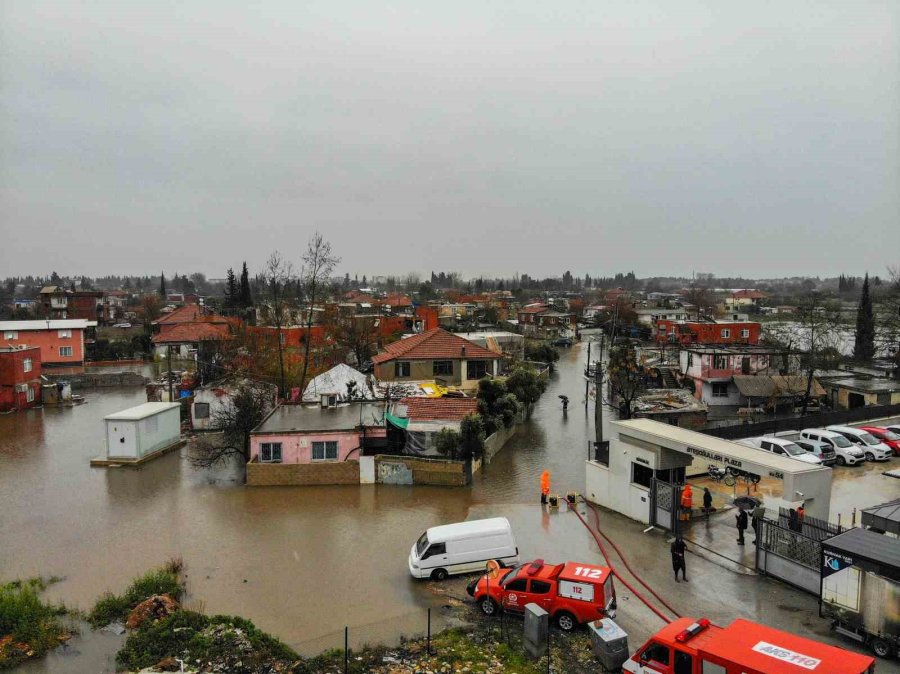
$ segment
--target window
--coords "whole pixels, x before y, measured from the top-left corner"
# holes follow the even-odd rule
[[[32,371],[32,359],[28,358],[27,358],[23,360],[23,371],[27,373]]]
[[[453,376],[453,360],[437,360],[433,362],[433,376]]]
[[[523,578],[519,579],[517,578],[510,582],[504,586],[507,591],[516,592],[525,592],[527,580]]]
[[[35,398],[35,393],[34,388],[33,388],[29,386],[26,390],[26,401],[29,402],[33,402]]]
[[[728,365],[728,360],[726,356],[722,355],[716,355],[714,358],[714,362],[713,369],[727,369]]]
[[[202,419],[209,418],[210,414],[210,407],[209,403],[194,403],[194,417],[198,419]]]
[[[721,332],[721,337],[724,338],[730,338],[730,329],[722,329]]]
[[[479,380],[486,376],[488,372],[487,361],[479,360],[467,361],[467,380]]]
[[[4,339],[9,340],[14,340],[18,339],[18,333],[15,331],[8,331],[4,332]]]
[[[729,397],[728,382],[713,382],[712,385],[712,397]]]
[[[260,461],[265,462],[278,463],[282,462],[282,443],[261,443],[260,448]]]
[[[58,337],[61,338],[71,338],[72,334],[70,329],[60,329],[62,330],[58,330]]]
[[[670,651],[667,645],[659,643],[654,643],[642,653],[640,658],[642,662],[655,662],[662,665],[668,666],[670,661]]]
[[[316,461],[337,460],[338,456],[338,443],[335,441],[328,441],[324,442],[312,442],[312,460]]]
[[[60,346],[59,349],[59,356],[64,357],[71,357],[73,354],[73,347],[69,346]]]
[[[632,461],[632,478],[631,482],[649,489],[650,488],[653,476],[653,471],[650,467]]]
[[[409,377],[411,370],[410,366],[410,362],[406,361],[395,361],[395,377]]]
[[[742,329],[740,334],[742,338],[746,339],[750,337],[750,330],[748,329]]]
[[[532,580],[531,585],[530,592],[536,594],[545,594],[549,592],[551,588],[550,583],[545,582],[537,580]]]
[[[693,666],[693,657],[689,654],[683,651],[675,650],[675,659],[674,674],[693,674],[694,671]]]
[[[446,543],[433,543],[422,557],[422,559],[426,559],[433,556],[442,555],[446,554]]]

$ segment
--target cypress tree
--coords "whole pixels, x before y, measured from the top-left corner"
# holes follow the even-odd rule
[[[167,296],[166,286],[165,281],[164,273],[165,272],[161,273],[160,282],[159,293],[162,299],[165,300]]]
[[[225,308],[230,310],[235,308],[238,302],[238,292],[236,280],[234,272],[232,268],[228,268],[226,275],[225,298]]]
[[[240,279],[239,300],[239,305],[243,308],[247,308],[253,305],[249,280],[249,274],[246,262],[244,260]]]
[[[869,361],[874,357],[875,351],[874,343],[875,335],[875,328],[873,307],[870,292],[868,274],[866,274],[861,293],[857,314],[854,350],[854,358],[863,361]]]

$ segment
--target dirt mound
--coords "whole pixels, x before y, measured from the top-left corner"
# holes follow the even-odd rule
[[[134,629],[145,623],[148,620],[155,622],[170,615],[180,608],[179,603],[166,594],[161,595],[155,595],[145,600],[136,606],[130,613],[126,622],[126,628],[130,629]]]

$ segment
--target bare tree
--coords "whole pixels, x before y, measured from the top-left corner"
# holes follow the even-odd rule
[[[617,411],[621,419],[629,419],[633,416],[638,398],[647,391],[647,377],[637,359],[635,348],[630,344],[620,344],[611,348],[606,366],[606,381],[608,389],[608,395],[604,397],[601,390],[595,392],[598,399],[605,405]]]
[[[875,315],[876,327],[875,342],[877,354],[887,354],[894,364],[896,374],[900,374],[900,267],[889,267],[888,271],[891,279],[889,283],[883,284],[875,289]]]
[[[250,381],[246,381],[237,387],[233,393],[230,402],[215,411],[212,416],[212,427],[222,433],[204,437],[194,445],[189,459],[193,466],[209,468],[233,458],[237,458],[247,462],[250,457],[250,433],[274,407],[274,386]]]
[[[330,282],[335,266],[340,262],[340,258],[332,254],[331,244],[317,231],[308,243],[307,251],[303,256],[303,265],[300,276],[300,285],[306,304],[306,334],[302,372],[299,386],[302,393],[305,388],[308,371],[310,349],[312,340],[311,336],[314,314],[314,308],[317,302],[321,300],[330,288]]]
[[[714,313],[716,303],[714,298],[706,287],[699,286],[692,284],[685,296],[686,301],[694,306],[696,320],[701,320],[701,314],[709,314]]]
[[[379,318],[368,316],[352,316],[333,322],[332,336],[339,350],[342,360],[346,358],[348,353],[354,355],[357,368],[374,355],[378,341],[378,324]]]
[[[806,414],[811,396],[815,369],[833,365],[835,361],[835,351],[839,352],[841,335],[844,328],[838,303],[823,302],[814,294],[810,294],[799,305],[793,321],[768,325],[766,331],[766,342],[784,348],[789,352],[796,348],[805,353],[801,360],[807,377],[803,397],[802,414]]]
[[[271,319],[277,331],[277,351],[279,363],[279,394],[281,398],[286,398],[286,387],[284,365],[284,349],[283,328],[285,324],[286,308],[285,296],[286,286],[293,280],[293,267],[291,263],[284,260],[279,251],[274,251],[269,257],[265,266],[264,277],[272,303]]]

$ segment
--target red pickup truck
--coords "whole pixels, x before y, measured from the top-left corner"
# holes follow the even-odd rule
[[[485,574],[471,582],[467,588],[468,595],[472,596],[486,615],[493,615],[499,608],[510,611],[523,612],[527,604],[534,603],[546,610],[562,630],[571,631],[579,624],[602,618],[615,616],[616,600],[612,576],[610,568],[572,562],[550,566],[539,559],[510,569],[499,569],[496,578],[490,578]]]

